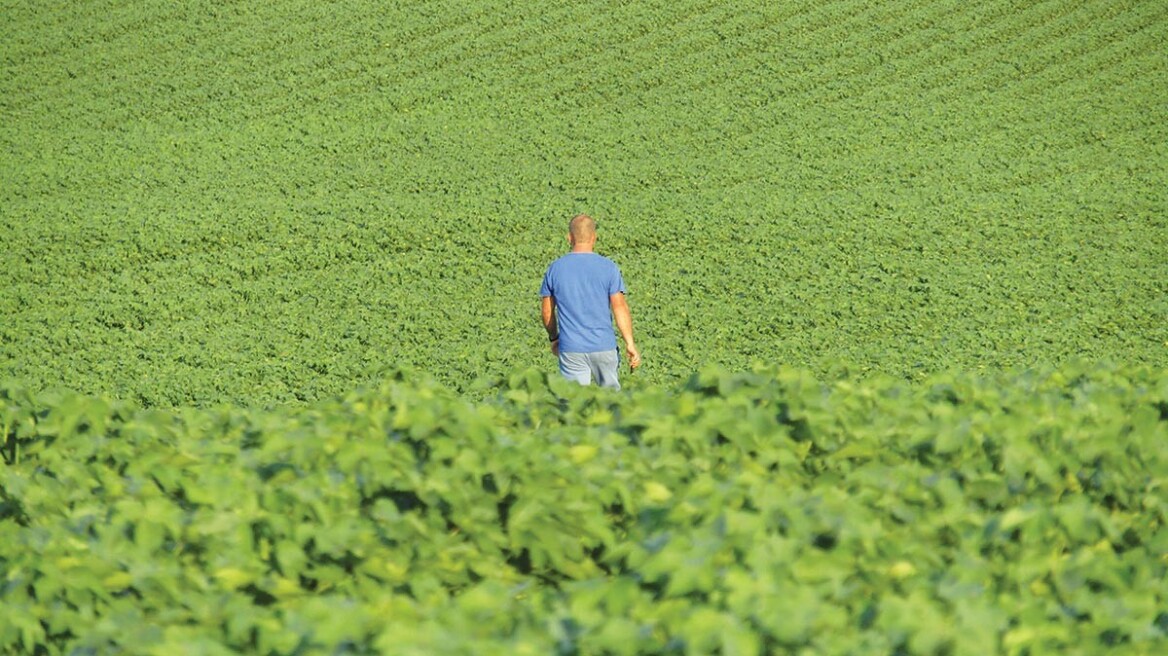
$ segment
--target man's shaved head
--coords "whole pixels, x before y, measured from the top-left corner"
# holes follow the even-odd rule
[[[585,214],[579,214],[572,218],[569,224],[569,233],[575,242],[585,242],[590,241],[595,238],[596,232],[596,225],[594,220],[589,216]]]

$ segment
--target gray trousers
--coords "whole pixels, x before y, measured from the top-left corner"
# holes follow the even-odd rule
[[[620,359],[618,349],[613,350],[587,353],[571,353],[559,352],[559,368],[562,375],[567,379],[585,385],[595,382],[601,386],[620,390],[618,375]]]

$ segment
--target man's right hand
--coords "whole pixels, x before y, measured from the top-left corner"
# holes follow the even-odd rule
[[[550,342],[550,348],[551,352],[554,356],[558,357],[559,353],[559,340],[557,339]]]

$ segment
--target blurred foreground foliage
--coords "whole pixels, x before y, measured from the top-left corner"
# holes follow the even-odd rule
[[[0,652],[105,653],[679,654],[841,653],[970,654],[1092,653],[1119,646],[1127,653],[1164,653],[1168,645],[1167,376],[1163,370],[1069,365],[1057,369],[1004,375],[938,374],[914,383],[888,378],[822,380],[803,370],[773,367],[740,374],[712,367],[673,387],[642,385],[622,393],[576,387],[537,370],[521,370],[476,391],[489,400],[474,402],[412,372],[394,371],[376,386],[300,408],[156,410],[119,400],[66,393],[37,394],[15,384],[0,386]]]

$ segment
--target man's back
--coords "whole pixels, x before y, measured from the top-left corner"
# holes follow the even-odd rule
[[[613,330],[610,303],[611,294],[626,292],[619,268],[612,260],[595,253],[568,253],[555,261],[549,266],[541,288],[541,295],[554,297],[559,317],[560,351],[585,353],[616,349],[617,345]]]
[[[620,359],[613,327],[614,320],[625,342],[631,368],[639,367],[641,358],[633,339],[632,321],[625,297],[625,286],[616,263],[592,251],[596,241],[595,221],[583,213],[570,220],[568,238],[572,251],[556,260],[547,269],[541,287],[541,318],[550,341],[552,353],[558,356],[561,374],[566,378],[586,385],[592,382],[620,390],[618,375]]]

